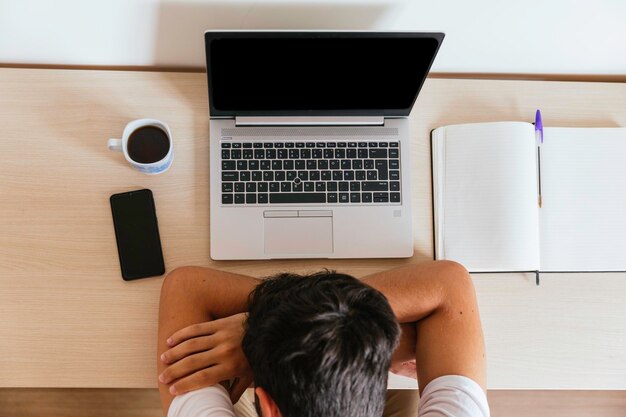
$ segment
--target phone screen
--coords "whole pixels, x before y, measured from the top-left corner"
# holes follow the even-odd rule
[[[131,280],[153,276],[163,275],[165,270],[152,191],[145,189],[134,191],[112,195],[110,198],[115,232],[122,275],[124,280]]]

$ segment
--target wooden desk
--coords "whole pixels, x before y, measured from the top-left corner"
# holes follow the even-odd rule
[[[108,198],[112,193],[147,187],[154,192],[167,271],[186,264],[211,266],[261,277],[282,270],[316,270],[325,265],[360,276],[399,265],[433,258],[429,145],[429,130],[445,124],[503,120],[531,120],[537,107],[542,109],[547,126],[626,126],[626,84],[428,79],[412,113],[414,183],[413,187],[415,256],[406,260],[284,261],[213,262],[209,257],[208,136],[207,88],[205,74],[101,71],[0,69],[0,335],[0,387],[155,387],[155,345],[160,277],[127,283],[121,280]],[[545,275],[539,288],[534,286],[534,275],[475,275],[487,343],[490,388],[573,389],[626,389],[626,274],[577,274]],[[159,176],[147,176],[131,169],[120,154],[107,151],[106,139],[120,136],[127,121],[148,116],[166,121],[172,129],[176,152],[172,169]]]

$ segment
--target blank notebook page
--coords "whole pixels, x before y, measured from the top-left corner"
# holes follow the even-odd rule
[[[433,134],[435,194],[437,242],[437,258],[454,260],[464,264],[471,272],[488,271],[514,271],[535,270],[539,268],[538,206],[537,195],[536,152],[533,126],[528,123],[512,122],[456,125],[435,130]]]
[[[590,128],[586,129],[564,128],[545,128],[542,152],[542,186],[543,206],[540,211],[541,266],[544,271],[599,271],[626,270],[626,128]]]

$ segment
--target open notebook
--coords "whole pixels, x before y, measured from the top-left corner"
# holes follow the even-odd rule
[[[471,272],[510,271],[626,271],[626,128],[544,128],[544,143],[541,149],[540,181],[542,194],[542,207],[538,203],[539,170],[534,125],[521,122],[497,122],[446,126],[433,130],[432,138],[435,255],[437,259],[450,259],[463,263]]]

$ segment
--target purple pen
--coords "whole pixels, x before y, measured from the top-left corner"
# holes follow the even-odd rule
[[[536,112],[535,123],[535,135],[537,147],[537,151],[538,181],[538,205],[540,209],[542,206],[542,201],[541,178],[541,147],[544,141],[542,120],[539,108]]]
[[[543,127],[541,113],[539,109],[536,111],[535,122],[535,135],[537,142],[538,146],[539,145],[543,144],[544,139],[543,134]]]

